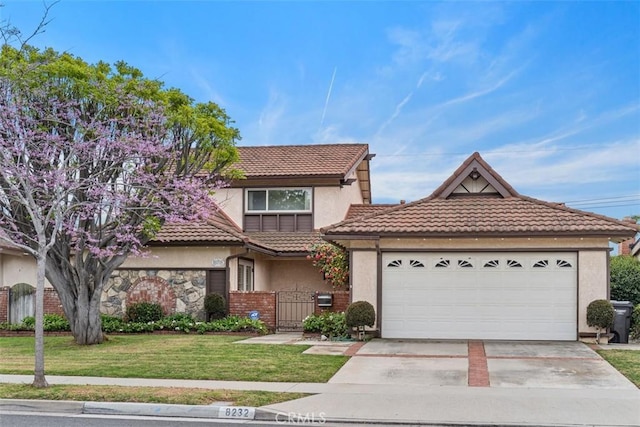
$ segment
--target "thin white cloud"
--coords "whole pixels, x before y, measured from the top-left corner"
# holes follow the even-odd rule
[[[401,112],[403,107],[410,101],[413,94],[413,90],[401,100],[396,106],[393,113],[380,127],[377,132],[378,135],[399,116]]]

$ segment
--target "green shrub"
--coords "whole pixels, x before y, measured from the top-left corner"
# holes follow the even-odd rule
[[[126,321],[133,322],[145,323],[158,321],[163,318],[164,315],[163,310],[161,305],[157,303],[145,302],[136,302],[127,306],[126,313]]]
[[[166,316],[161,320],[166,321],[186,321],[193,322],[195,321],[191,315],[192,314],[186,313],[176,313]]]
[[[31,316],[26,316],[28,317],[23,318],[22,323],[23,326],[27,329],[34,329],[35,327],[35,317]]]
[[[184,333],[189,333],[196,332],[202,334],[208,332],[250,332],[264,334],[268,333],[268,329],[262,321],[232,316],[210,322],[202,322],[194,320],[190,315],[183,313],[179,313],[162,318],[158,321],[142,322],[125,322],[116,317],[102,315],[103,323],[103,331],[107,333],[150,333],[154,331],[170,331]]]
[[[57,314],[44,314],[43,319],[43,330],[49,332],[70,331],[70,327],[69,323],[65,317],[61,315]],[[29,316],[23,319],[21,324],[14,328],[11,328],[11,330],[35,330],[35,317]]]
[[[44,331],[70,331],[70,324],[64,316],[57,314],[44,314]]]
[[[640,261],[632,256],[626,255],[620,255],[611,258],[610,267],[611,300],[629,301],[636,305],[640,304]]]
[[[615,311],[610,301],[601,299],[592,301],[587,307],[587,324],[591,327],[595,327],[597,331],[596,342],[599,343],[601,330],[611,327],[613,324],[615,316]]]
[[[106,333],[121,332],[125,323],[121,318],[109,315],[101,314],[102,331]]]
[[[636,304],[632,313],[631,326],[630,335],[632,339],[636,340],[640,340],[640,304]]]
[[[204,308],[207,315],[207,320],[215,320],[224,318],[226,314],[226,303],[225,298],[221,295],[216,293],[206,294],[204,301]]]
[[[375,322],[375,311],[372,305],[366,301],[356,301],[349,305],[345,313],[347,326],[351,328],[355,327],[359,328],[367,326],[372,327]]]
[[[346,322],[344,313],[338,313],[326,311],[319,315],[313,314],[306,317],[303,321],[303,328],[305,332],[316,333],[320,333],[330,338],[340,338],[348,336]]]

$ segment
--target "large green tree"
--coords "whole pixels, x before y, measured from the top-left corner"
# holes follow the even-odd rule
[[[224,110],[214,102],[198,103],[177,89],[165,88],[162,82],[144,77],[141,71],[123,62],[90,64],[75,56],[50,49],[42,50],[26,45],[15,48],[5,44],[0,55],[1,132],[3,172],[0,176],[1,218],[6,240],[19,245],[45,264],[46,277],[58,293],[76,341],[80,344],[97,344],[103,341],[99,311],[102,289],[115,268],[121,265],[129,254],[139,252],[165,222],[202,219],[214,208],[209,192],[239,174],[232,167],[239,157],[235,146],[240,134]]]

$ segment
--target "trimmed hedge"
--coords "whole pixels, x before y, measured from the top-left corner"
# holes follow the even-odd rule
[[[226,314],[226,303],[225,298],[221,295],[217,293],[214,293],[205,295],[204,304],[204,308],[207,315],[207,320],[215,320],[224,318]]]
[[[345,313],[347,326],[351,328],[355,327],[359,328],[367,326],[372,327],[375,322],[375,311],[373,306],[368,301],[356,301],[349,305]]]
[[[592,301],[587,307],[587,325],[591,327],[595,327],[597,331],[596,342],[599,343],[601,331],[613,326],[613,324],[615,317],[615,311],[611,302],[607,300],[601,299]]]
[[[184,333],[229,332],[246,332],[264,334],[268,333],[268,329],[262,321],[232,316],[210,322],[202,322],[194,320],[189,314],[179,313],[162,318],[158,321],[144,322],[128,322],[113,316],[101,315],[103,333],[150,333],[156,331],[171,331]],[[64,331],[70,331],[69,324],[64,317],[57,315],[45,315],[45,331],[51,332]],[[33,318],[26,318],[24,323],[18,324],[0,323],[0,330],[33,330],[35,322]]]
[[[128,305],[126,309],[126,319],[131,322],[142,322],[142,323],[158,321],[164,317],[163,307],[158,303],[146,302],[136,302]]]

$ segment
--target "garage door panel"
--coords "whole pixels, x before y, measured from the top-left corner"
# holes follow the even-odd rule
[[[480,254],[449,253],[441,254],[419,254],[405,253],[383,254],[382,333],[384,337],[454,339],[474,338],[481,339],[539,339],[576,340],[577,277],[575,253],[495,253]],[[390,259],[397,260],[403,267],[394,269],[385,267]],[[425,267],[411,267],[414,260],[419,260]],[[436,267],[445,264],[443,260],[449,261],[446,267]]]

